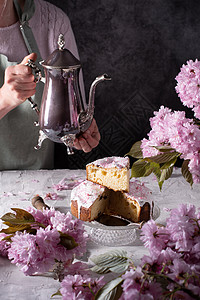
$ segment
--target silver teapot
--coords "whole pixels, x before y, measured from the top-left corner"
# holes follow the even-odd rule
[[[62,34],[60,34],[58,40],[58,49],[54,50],[52,54],[44,61],[40,62],[44,69],[45,78],[42,77],[41,72],[31,60],[26,64],[34,69],[36,82],[40,80],[45,82],[40,111],[36,104],[29,98],[32,108],[37,112],[39,119],[38,126],[40,126],[38,145],[34,148],[39,150],[44,139],[48,138],[54,142],[63,143],[67,146],[67,154],[73,154],[73,144],[76,137],[88,129],[92,121],[94,113],[94,105],[95,89],[98,83],[105,80],[111,80],[111,78],[106,74],[101,75],[94,80],[90,88],[88,105],[82,95],[79,83],[79,78],[81,67],[80,61],[68,50],[64,48],[65,44],[64,38]]]

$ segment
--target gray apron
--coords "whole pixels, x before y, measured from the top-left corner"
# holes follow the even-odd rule
[[[39,133],[38,134],[39,128],[34,126],[34,122],[39,120],[38,119],[36,112],[32,110],[28,101],[26,101],[5,115],[0,121],[0,170],[31,169],[53,169],[54,151],[54,144],[48,139],[44,141],[41,149],[37,151],[34,148],[37,144]],[[37,63],[42,60],[34,37],[31,29],[28,23],[29,19],[33,16],[35,9],[34,0],[26,0],[25,3],[24,12],[22,12],[18,4],[17,0],[14,1],[20,22],[20,29],[29,53],[36,52],[37,54]],[[6,56],[0,53],[0,86],[3,86],[5,69],[9,66],[17,64],[15,62],[9,62]],[[38,105],[40,107],[43,89],[43,83],[39,82],[36,89],[36,93],[33,99]]]

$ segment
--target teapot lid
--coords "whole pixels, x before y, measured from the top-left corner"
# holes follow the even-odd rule
[[[80,62],[68,49],[64,48],[65,44],[64,37],[61,33],[58,38],[58,44],[59,48],[53,51],[51,55],[45,60],[41,62],[41,65],[44,67],[48,68],[67,69],[77,69],[81,67],[81,63]]]

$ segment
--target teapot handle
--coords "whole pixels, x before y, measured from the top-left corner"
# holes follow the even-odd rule
[[[37,83],[42,80],[42,76],[41,71],[36,65],[33,60],[29,59],[28,61],[29,62],[25,64],[30,67],[31,67],[34,72],[33,71],[34,77],[34,81]],[[32,99],[30,96],[27,100],[29,101],[32,109],[36,111],[36,112],[38,116],[40,112],[37,105]]]
[[[37,84],[40,80],[41,82],[42,77],[41,70],[38,68],[33,60],[29,59],[28,62],[29,63],[24,64],[32,68],[35,79],[34,77],[34,80]]]

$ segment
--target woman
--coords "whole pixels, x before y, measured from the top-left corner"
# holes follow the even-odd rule
[[[51,4],[42,0],[0,0],[0,105],[0,170],[17,169],[30,169],[53,168],[54,144],[48,139],[43,143],[42,148],[38,151],[34,150],[38,137],[38,128],[33,125],[37,118],[36,114],[31,110],[30,105],[26,99],[34,95],[34,101],[40,106],[43,87],[43,83],[35,83],[31,68],[26,65],[29,59],[38,62],[39,60],[47,58],[57,47],[58,34],[63,33],[65,40],[65,47],[68,49],[78,58],[78,53],[76,44],[69,20],[63,11]],[[76,139],[74,144],[75,148],[83,151],[88,152],[98,145],[100,139],[100,135],[94,119],[90,127],[80,138]]]

